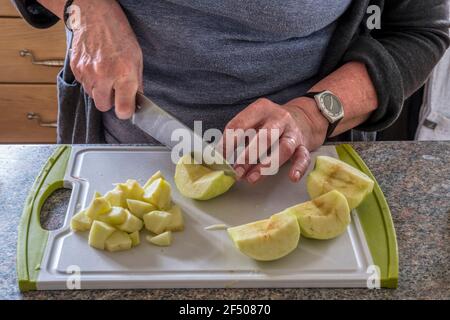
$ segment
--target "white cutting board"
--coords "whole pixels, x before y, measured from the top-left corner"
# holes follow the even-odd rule
[[[238,183],[226,194],[210,201],[202,202],[183,198],[178,192],[173,181],[175,167],[170,158],[170,152],[163,148],[147,147],[81,147],[73,146],[65,177],[65,185],[73,190],[63,228],[50,233],[41,266],[37,286],[37,290],[67,289],[67,282],[79,281],[81,289],[133,288],[256,287],[366,287],[369,275],[367,271],[372,259],[357,215],[352,213],[353,220],[346,233],[335,239],[324,241],[301,238],[298,248],[287,257],[271,262],[257,262],[245,256],[235,249],[225,230],[208,231],[204,228],[215,224],[238,225],[265,218],[288,207],[309,200],[305,187],[305,179],[296,185],[287,178],[288,166],[283,167],[277,176],[268,177],[264,182],[256,186],[251,186],[245,183]],[[145,239],[146,231],[141,232],[141,244],[130,251],[111,253],[90,248],[87,242],[88,233],[72,233],[69,226],[72,215],[88,205],[96,190],[103,194],[112,189],[114,183],[135,179],[143,184],[156,170],[160,170],[171,184],[173,200],[182,207],[185,218],[185,232],[174,233],[173,245],[164,249],[147,243]],[[312,166],[317,155],[337,156],[334,146],[327,146],[313,154]]]

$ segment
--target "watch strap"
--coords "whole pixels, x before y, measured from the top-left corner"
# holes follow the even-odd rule
[[[326,138],[332,137],[331,136],[338,125],[342,119],[340,119],[338,120],[333,123],[329,123],[328,130],[327,128]]]
[[[321,93],[322,92],[308,92],[302,96],[310,98],[315,99],[315,96]]]

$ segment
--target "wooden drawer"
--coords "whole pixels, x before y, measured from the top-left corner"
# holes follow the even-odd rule
[[[29,84],[25,85],[17,84],[0,84],[0,110],[1,114],[0,121],[0,143],[56,143],[56,128],[41,127],[36,119],[30,121],[27,117],[28,113],[32,112],[41,116],[42,122],[56,122],[57,116],[57,94],[55,85],[39,85]]]
[[[19,17],[20,15],[13,5],[10,0],[0,0],[0,17]]]
[[[63,59],[65,55],[65,50],[66,44],[64,26],[60,23],[50,29],[36,29],[31,27],[22,18],[4,18],[0,20],[0,83],[55,83],[57,74],[61,67],[54,67],[33,65],[29,56],[21,57],[20,51],[26,49],[30,50],[35,56],[36,60],[51,59]]]

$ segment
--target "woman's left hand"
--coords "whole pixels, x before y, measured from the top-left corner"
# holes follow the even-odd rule
[[[310,152],[322,145],[325,139],[328,122],[319,112],[314,100],[307,98],[301,98],[295,99],[284,105],[279,105],[267,99],[261,98],[250,105],[229,122],[225,129],[220,147],[227,158],[230,157],[226,150],[227,142],[233,139],[234,147],[238,146],[242,139],[242,130],[256,130],[256,134],[245,145],[245,150],[238,154],[234,166],[239,179],[244,179],[253,185],[265,177],[261,169],[270,167],[273,161],[277,161],[279,168],[291,158],[292,163],[289,173],[290,180],[297,183],[305,173],[310,163]],[[257,151],[257,155],[266,155],[267,149],[271,150],[263,162],[259,156],[258,162],[248,161],[256,156],[250,153]],[[271,131],[276,133],[272,138],[278,139],[278,147],[273,150],[269,147],[274,145],[271,139]],[[267,139],[267,143],[258,143],[262,139]],[[279,129],[274,131],[271,129]]]

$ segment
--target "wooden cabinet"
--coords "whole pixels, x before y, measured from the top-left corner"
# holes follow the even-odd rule
[[[0,143],[56,143],[57,100],[56,83],[56,76],[60,69],[65,55],[66,47],[65,31],[62,22],[49,29],[36,29],[27,24],[20,16],[9,0],[0,0],[0,110],[1,114],[0,121]]]
[[[31,84],[27,85],[13,84],[2,84],[0,87],[0,95],[2,103],[2,117],[0,117],[0,138],[3,142],[24,143],[54,143],[56,136],[56,120],[57,116],[56,95],[56,86],[52,85]]]
[[[58,64],[65,54],[65,48],[66,46],[63,26],[60,24],[48,29],[35,29],[31,27],[22,19],[0,19],[0,52],[0,83],[55,83],[56,76],[60,68],[48,65],[55,62]],[[33,57],[35,61],[33,65]]]

